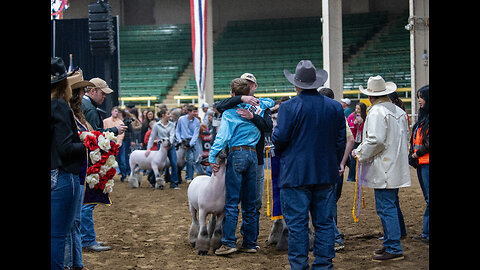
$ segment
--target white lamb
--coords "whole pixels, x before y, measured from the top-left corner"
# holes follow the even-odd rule
[[[223,235],[223,227],[225,196],[225,179],[226,161],[227,153],[223,150],[216,156],[216,163],[220,165],[219,171],[214,175],[208,176],[204,175],[195,177],[188,187],[188,196],[189,206],[192,218],[192,222],[189,233],[189,241],[192,246],[198,250],[198,255],[206,255],[211,247],[214,253],[221,245],[221,239]],[[208,214],[213,214],[208,225],[208,230],[206,224],[206,218]],[[196,215],[198,210],[198,220]]]
[[[146,150],[136,150],[131,153],[129,161],[131,172],[128,181],[132,188],[137,188],[141,184],[142,178],[140,172],[139,174],[140,169],[146,170],[147,169],[152,169],[154,172],[156,180],[155,188],[163,189],[165,185],[165,181],[161,177],[161,173],[166,164],[168,149],[171,145],[169,140],[165,138],[161,140],[160,149],[157,151],[151,151],[147,158],[145,155]]]

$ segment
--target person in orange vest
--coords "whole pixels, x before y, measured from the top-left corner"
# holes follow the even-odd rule
[[[426,207],[423,218],[423,230],[421,234],[413,237],[413,239],[420,240],[425,243],[429,243],[429,85],[425,85],[418,90],[417,95],[418,101],[420,106],[418,120],[413,127],[413,130],[411,138],[411,151],[413,150],[411,157],[414,161],[417,160],[418,166],[416,163],[417,174],[420,184],[426,203]]]

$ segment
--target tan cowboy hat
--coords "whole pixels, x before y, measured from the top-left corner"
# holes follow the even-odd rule
[[[379,75],[377,75],[377,76],[369,78],[367,84],[367,89],[365,89],[360,84],[359,89],[363,94],[364,94],[368,96],[381,96],[389,94],[394,92],[397,88],[396,84],[392,82],[385,82],[385,80]]]
[[[87,86],[94,87],[96,86],[92,83],[83,79],[83,73],[81,69],[79,67],[78,70],[76,70],[68,75],[67,80],[68,84],[71,88],[72,89],[82,88]]]

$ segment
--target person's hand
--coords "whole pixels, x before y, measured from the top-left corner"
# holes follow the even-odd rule
[[[114,127],[116,127],[118,131],[118,135],[120,135],[124,133],[124,132],[128,127],[122,124],[119,124]]]
[[[145,155],[147,157],[148,157],[151,151],[152,150],[146,150]]]
[[[416,153],[413,153],[411,157],[417,159],[418,157]]]
[[[344,173],[345,169],[345,164],[341,163],[340,165],[339,174],[340,176]]]
[[[353,158],[356,158],[357,157],[356,153],[356,149],[352,150],[351,154]]]
[[[235,111],[243,118],[249,119],[249,120],[253,118],[253,113],[245,109],[240,108]]]
[[[243,103],[245,103],[256,106],[260,105],[259,100],[253,96],[247,96],[243,95],[242,97],[241,95],[241,99]]]
[[[217,175],[215,174],[219,171],[220,165],[219,165],[215,163],[210,163],[211,168],[214,176],[215,175]]]

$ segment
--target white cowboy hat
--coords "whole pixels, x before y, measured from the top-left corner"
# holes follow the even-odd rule
[[[367,84],[367,89],[364,89],[360,84],[359,89],[363,94],[364,94],[368,96],[380,96],[387,95],[394,92],[397,88],[396,84],[392,82],[385,82],[385,80],[379,75],[377,75],[377,76],[369,78]]]

